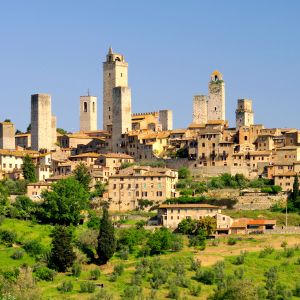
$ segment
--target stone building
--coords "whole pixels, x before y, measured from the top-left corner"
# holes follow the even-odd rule
[[[214,71],[211,75],[211,79],[209,83],[208,107],[207,109],[208,111],[208,121],[215,120],[221,120],[225,121],[225,83],[224,83],[222,74],[218,71]]]
[[[47,94],[36,94],[31,96],[31,148],[38,151],[42,149],[51,150],[53,147],[53,128],[51,108],[51,96]]]
[[[164,131],[171,130],[173,129],[173,114],[171,110],[160,110],[159,113],[159,121],[162,127],[163,132]]]
[[[112,48],[109,48],[109,51],[106,57],[106,61],[103,64],[103,129],[108,130],[113,123],[113,89],[116,87],[128,87],[128,64],[125,60],[124,56],[120,54],[114,53],[113,52]]]
[[[112,133],[112,152],[119,152],[121,147],[122,135],[131,131],[131,92],[130,88],[126,87],[117,87],[113,89],[113,99],[112,114],[113,118]]]
[[[16,147],[20,147],[26,149],[32,148],[31,147],[31,134],[29,133],[20,133],[15,135],[15,143]]]
[[[236,112],[236,129],[238,130],[240,127],[245,126],[249,126],[254,125],[254,113],[252,109],[252,100],[248,99],[238,99],[237,107]]]
[[[110,205],[109,209],[115,211],[122,211],[133,210],[137,208],[140,200],[146,199],[151,201],[155,204],[160,204],[164,201],[169,198],[175,197],[176,195],[175,187],[178,180],[178,172],[167,168],[152,168],[148,166],[135,166],[120,170],[119,174],[114,175],[109,178],[109,201]]]
[[[203,95],[195,95],[193,99],[193,118],[192,123],[195,124],[206,124],[207,122],[207,116],[208,110],[207,112],[208,106],[208,101],[207,96]]]
[[[80,96],[80,131],[84,132],[85,131],[96,131],[97,129],[97,97],[88,95],[86,96]]]
[[[11,122],[0,122],[0,149],[15,150],[16,146],[15,145],[15,127],[13,123]]]

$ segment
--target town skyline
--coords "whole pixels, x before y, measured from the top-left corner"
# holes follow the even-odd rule
[[[298,3],[291,2],[295,10],[287,10],[277,2],[269,8],[272,12],[267,16],[262,13],[268,5],[236,5],[230,14],[221,2],[217,2],[218,9],[212,10],[213,6],[194,3],[179,14],[180,6],[177,2],[171,11],[167,11],[167,3],[160,6],[160,10],[156,11],[157,5],[146,4],[149,11],[145,12],[138,4],[136,8],[146,20],[139,28],[135,27],[141,20],[141,16],[123,25],[124,37],[118,34],[122,21],[109,22],[105,15],[106,4],[92,2],[84,7],[78,4],[73,5],[68,16],[63,15],[69,8],[67,4],[58,5],[62,10],[55,10],[56,3],[44,6],[32,0],[28,6],[29,14],[15,19],[15,26],[8,27],[11,8],[8,3],[4,8],[5,14],[0,22],[5,23],[3,57],[0,77],[3,84],[2,94],[4,107],[0,113],[1,120],[9,118],[16,124],[16,128],[24,131],[30,121],[30,94],[47,93],[52,95],[53,111],[57,118],[57,126],[72,131],[79,131],[79,96],[86,94],[89,88],[90,93],[98,97],[98,102],[102,102],[102,66],[108,47],[112,46],[116,52],[124,54],[129,64],[129,84],[132,90],[132,102],[133,112],[148,111],[156,111],[160,104],[174,112],[174,128],[185,128],[191,123],[193,95],[206,94],[210,73],[216,69],[223,74],[226,85],[226,117],[229,121],[230,126],[234,126],[236,102],[238,98],[252,98],[255,114],[255,123],[261,123],[268,127],[298,127],[297,116],[297,61],[295,57],[298,52],[299,46],[297,34],[291,34],[297,27],[297,21],[292,12],[297,10]],[[55,13],[56,24],[51,25],[40,17],[36,20],[40,25],[38,31],[31,16],[46,9]],[[129,17],[133,15],[130,9],[133,5],[124,6],[113,3],[111,9],[119,7],[115,12],[118,17],[122,11]],[[196,23],[193,8],[200,8],[205,12]],[[157,16],[157,23],[149,25],[149,20],[155,12]],[[102,128],[102,114],[99,106],[98,129]],[[85,12],[89,11],[88,17],[83,13],[82,19],[78,19],[80,7]],[[180,28],[175,21],[179,15],[183,21]],[[232,34],[227,36],[228,44],[222,34],[227,31]],[[97,13],[104,17],[100,20],[92,17]],[[214,23],[209,23],[209,12],[213,17]],[[180,37],[183,42],[179,45],[176,41],[176,37]],[[145,40],[141,43],[139,34],[144,34]],[[251,26],[251,19],[255,18],[256,26]],[[159,35],[152,33],[160,27]],[[83,45],[90,43],[87,51]],[[16,45],[22,43],[22,51]],[[66,33],[69,37],[62,43]],[[288,118],[282,118],[280,114],[285,114]],[[168,21],[162,19],[164,13]],[[14,39],[9,36],[14,31]],[[264,27],[259,26],[263,19]],[[230,21],[235,13],[236,19]],[[170,32],[170,25],[175,29]],[[63,29],[60,33],[59,26]],[[33,44],[35,40],[40,42]]]

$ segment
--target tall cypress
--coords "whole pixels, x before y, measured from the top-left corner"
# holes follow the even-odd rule
[[[50,255],[49,263],[49,267],[56,270],[60,272],[66,272],[67,268],[72,266],[75,260],[76,256],[73,250],[72,243],[71,245],[72,239],[72,233],[68,227],[62,226],[57,226],[54,230],[52,237],[52,247]]]
[[[35,166],[33,162],[31,157],[28,155],[26,155],[23,160],[23,164],[22,168],[23,174],[24,179],[31,183],[36,182],[37,180],[35,170]]]
[[[297,174],[294,178],[293,189],[293,202],[297,202],[296,201],[299,195],[299,183],[298,176]]]
[[[114,229],[113,225],[109,217],[107,208],[103,208],[103,215],[100,221],[100,228],[98,238],[98,245],[97,252],[99,259],[100,264],[105,264],[113,255],[116,249],[116,241]]]

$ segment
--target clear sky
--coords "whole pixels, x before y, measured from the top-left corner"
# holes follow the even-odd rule
[[[192,97],[196,94],[207,94],[208,84],[211,72],[216,69],[222,72],[226,87],[226,118],[234,126],[236,102],[238,98],[253,98],[256,123],[262,123],[268,127],[300,127],[299,113],[300,109],[299,69],[300,65],[300,1],[254,0],[216,0],[212,1],[190,0],[121,0],[117,1],[85,0],[8,0],[0,3],[0,120],[10,118],[20,130],[25,130],[30,120],[30,95],[36,93],[48,93],[52,95],[52,111],[57,117],[58,127],[74,131],[79,129],[79,96],[86,94],[89,88],[91,94],[98,96],[98,128],[102,129],[102,63],[110,45],[115,52],[124,54],[129,64],[129,84],[132,90],[132,100],[133,112],[152,111],[162,109],[172,109],[174,113],[174,127],[179,128],[187,126],[191,122],[192,108]]]

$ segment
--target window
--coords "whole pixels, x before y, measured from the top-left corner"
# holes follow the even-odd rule
[[[87,102],[84,102],[83,104],[83,108],[84,112],[87,112]]]
[[[93,102],[93,112],[95,112],[95,102]]]

